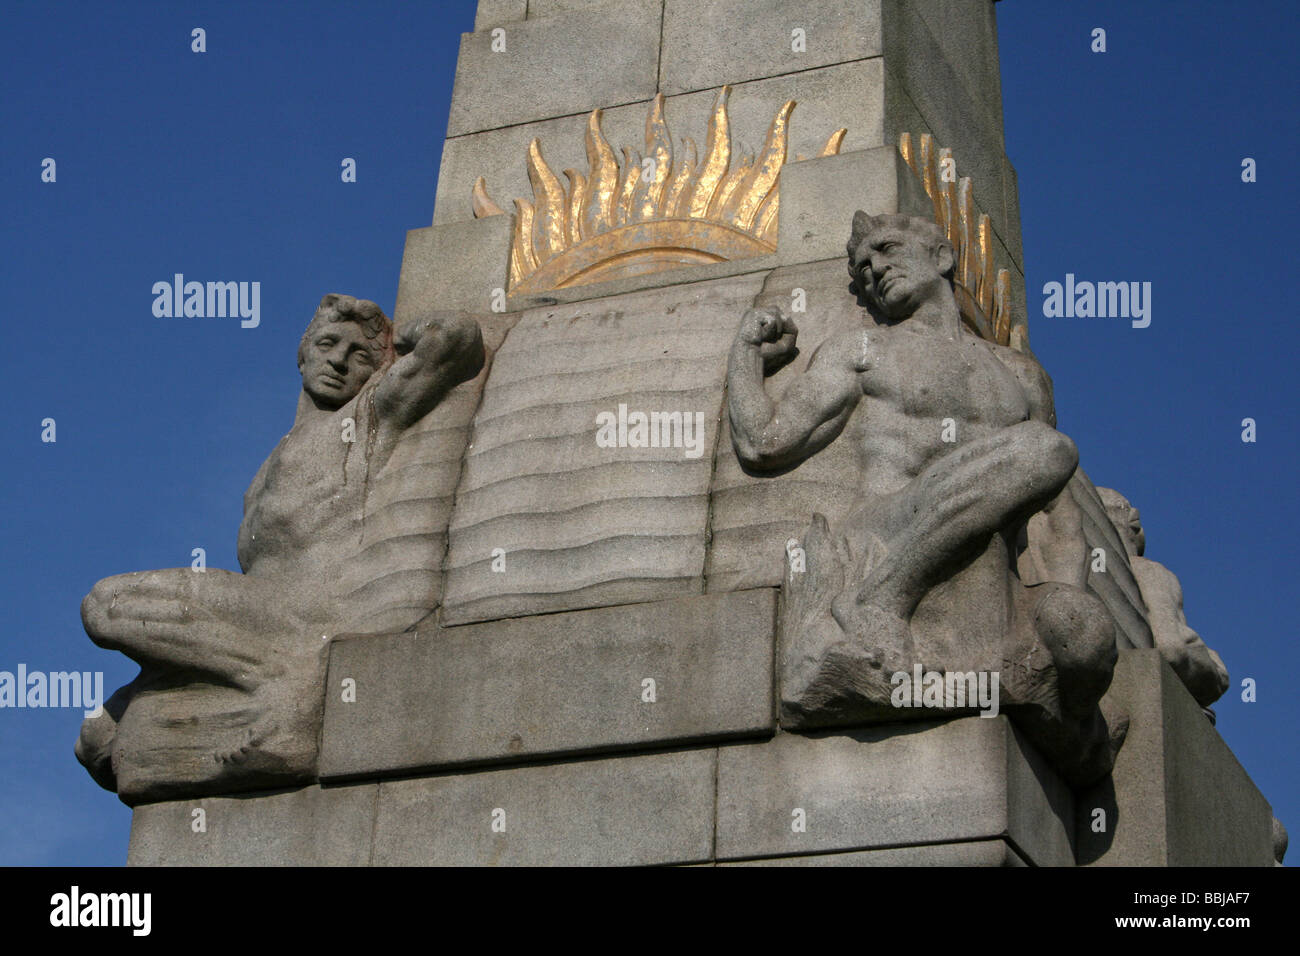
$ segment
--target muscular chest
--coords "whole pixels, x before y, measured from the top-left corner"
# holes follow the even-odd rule
[[[955,341],[935,336],[907,335],[897,333],[893,336],[880,336],[866,381],[866,388],[877,400],[907,418],[929,420],[950,418],[957,422],[1004,427],[1029,418],[1029,400],[1016,376],[979,341],[965,334]]]

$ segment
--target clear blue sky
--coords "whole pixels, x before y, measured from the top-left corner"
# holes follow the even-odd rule
[[[429,224],[460,32],[472,30],[474,2],[5,4],[1,168],[5,285],[14,295],[4,328],[12,341],[13,400],[3,422],[4,619],[0,626],[0,670],[103,670],[109,692],[132,678],[135,666],[90,644],[80,627],[79,602],[97,579],[117,572],[188,565],[192,548],[205,547],[210,566],[233,568],[242,494],[258,466],[291,423],[298,383],[293,358],[300,333],[322,293],[340,291],[374,299],[392,313],[406,230]],[[1297,333],[1294,301],[1297,5],[1292,0],[1053,3],[1008,0],[998,5],[1007,150],[1019,176],[1033,346],[1055,380],[1060,427],[1075,439],[1094,481],[1121,489],[1143,512],[1150,556],[1180,575],[1190,624],[1221,652],[1235,680],[1256,678],[1259,701],[1247,705],[1233,689],[1218,706],[1220,731],[1283,820],[1300,828],[1295,738],[1300,702],[1290,679],[1300,665],[1295,643]],[[75,710],[0,710],[0,864],[121,864],[125,859],[130,812],[90,780],[71,754],[81,717]],[[155,319],[150,287],[180,271],[193,278],[260,280],[262,326],[244,331],[234,319]],[[1043,319],[1041,286],[1070,272],[1083,279],[1152,281],[1153,321],[1140,331],[1117,319]],[[1109,52],[1091,54],[1088,33],[1106,27]],[[190,53],[190,29],[207,29],[208,53]],[[357,159],[358,183],[340,183],[341,158]],[[1241,183],[1240,161],[1256,158],[1259,182]],[[1240,442],[1242,418],[1258,421],[1258,443]],[[42,158],[57,160],[57,184],[40,182]],[[40,422],[57,420],[57,444],[40,442]]]

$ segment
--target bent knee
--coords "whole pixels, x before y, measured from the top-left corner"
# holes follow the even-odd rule
[[[1077,446],[1069,437],[1043,422],[1029,421],[1014,426],[1017,444],[1022,445],[1026,458],[1038,465],[1037,470],[1054,485],[1064,485],[1078,468],[1079,458]]]

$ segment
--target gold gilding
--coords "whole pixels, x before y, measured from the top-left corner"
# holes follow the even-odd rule
[[[703,158],[699,159],[694,140],[683,137],[681,150],[675,151],[664,113],[664,97],[658,94],[652,104],[645,124],[645,155],[623,147],[621,163],[604,137],[599,108],[589,115],[585,139],[588,172],[564,169],[567,186],[549,169],[537,140],[530,142],[526,161],[534,201],[515,200],[516,220],[510,257],[510,292],[527,294],[650,273],[672,268],[760,256],[776,251],[780,172],[787,160],[788,124],[796,101],[788,101],[777,111],[758,157],[748,155],[733,163],[727,103],[731,88],[723,87],[716,97],[707,128]],[[487,194],[481,177],[475,184],[472,199],[476,218],[503,212]],[[819,155],[837,156],[847,130],[833,132]]]
[[[973,197],[973,186],[969,177],[957,179],[950,149],[937,149],[931,134],[921,134],[918,145],[907,132],[900,136],[899,149],[906,163],[920,179],[933,204],[935,220],[952,244],[955,258],[954,292],[965,324],[982,337],[1021,350],[1027,349],[1027,330],[1023,324],[1012,325],[1010,304],[1010,274],[1008,270],[995,270],[991,223],[988,215],[977,212]]]

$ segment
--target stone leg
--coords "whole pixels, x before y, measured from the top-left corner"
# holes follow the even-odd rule
[[[867,520],[877,524],[874,533],[886,535],[883,555],[851,596],[857,607],[869,607],[906,621],[929,590],[987,547],[989,538],[1024,521],[1055,498],[1077,467],[1077,451],[1068,437],[1039,422],[1025,422],[955,450],[932,465],[882,508],[869,506],[852,519],[847,533],[852,536]],[[839,600],[835,615],[843,623],[859,615]]]
[[[142,666],[140,677],[110,697],[101,715],[84,722],[75,753],[97,781],[129,803],[160,798],[179,790],[232,789],[292,781],[309,775],[314,766],[326,642],[313,613],[292,603],[292,586],[216,569],[199,572],[186,568],[120,575],[99,581],[83,603],[82,614],[87,633],[99,646],[123,652]]]
[[[98,582],[83,602],[82,617],[87,633],[98,646],[122,652],[143,666],[153,664],[197,672],[234,687],[250,689],[283,671],[283,664],[267,653],[268,640],[288,633],[308,637],[306,615],[293,609],[282,582],[275,586],[257,578],[216,569],[200,572],[184,568],[116,575]]]

